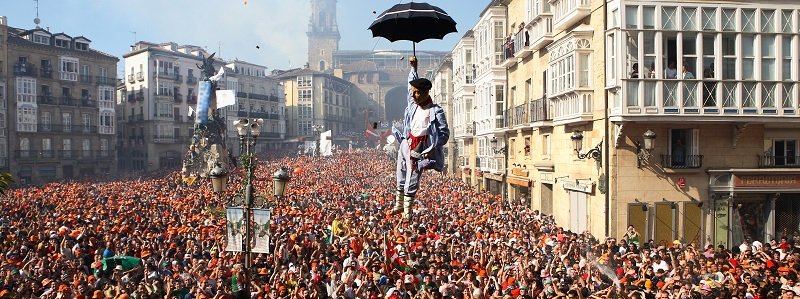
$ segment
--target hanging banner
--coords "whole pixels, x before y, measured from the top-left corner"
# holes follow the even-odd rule
[[[208,120],[208,115],[211,98],[211,92],[212,85],[211,81],[199,81],[197,109],[195,109],[197,113],[195,123],[201,124],[205,124]]]
[[[251,251],[254,253],[269,253],[270,231],[270,220],[271,214],[270,210],[266,209],[253,209],[253,220],[254,243],[253,247]]]
[[[230,251],[239,252],[243,251],[242,242],[245,233],[244,216],[244,208],[228,207],[226,210],[226,246],[225,250]]]

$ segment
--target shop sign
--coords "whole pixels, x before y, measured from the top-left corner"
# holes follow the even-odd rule
[[[484,175],[485,178],[498,181],[502,181],[503,179],[503,175],[499,175],[486,172]]]
[[[590,182],[586,183],[582,183],[577,181],[564,181],[563,183],[563,187],[564,189],[574,191],[586,193],[591,193],[594,185],[595,184]]]
[[[736,175],[735,180],[735,187],[800,187],[800,174],[788,174],[784,175],[770,174],[760,174],[756,175]]]
[[[528,170],[527,170],[520,168],[513,168],[511,172],[513,176],[526,177],[528,176]]]

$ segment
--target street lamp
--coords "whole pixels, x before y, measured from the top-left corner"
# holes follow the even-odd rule
[[[589,150],[588,152],[581,154],[583,139],[583,135],[581,131],[574,131],[572,135],[571,134],[571,139],[573,143],[573,147],[579,159],[585,159],[589,157],[593,158],[593,159],[599,163],[601,158],[602,152],[601,146],[602,142],[598,143],[595,147]]]
[[[262,126],[264,122],[263,119],[250,119],[244,118],[232,122],[239,136],[240,142],[240,149],[239,156],[240,164],[245,171],[244,190],[244,220],[245,234],[242,240],[242,249],[244,253],[244,270],[246,274],[246,278],[243,284],[245,294],[250,294],[250,281],[251,275],[250,271],[251,257],[251,250],[250,246],[253,233],[252,234],[251,214],[253,202],[253,188],[252,181],[254,165],[253,161],[254,155],[254,149]]]
[[[316,141],[316,149],[315,153],[316,157],[321,155],[320,150],[321,136],[320,134],[324,128],[324,126],[322,125],[316,124],[312,126],[313,131],[315,135]]]
[[[273,182],[273,195],[277,198],[281,198],[285,195],[286,187],[291,178],[288,172],[282,167],[277,171],[273,174],[272,178]]]
[[[643,161],[646,161],[650,159],[651,155],[650,151],[654,150],[655,144],[655,140],[657,136],[654,132],[648,129],[642,136],[642,142],[634,141],[636,146],[637,158],[637,167],[641,168]]]
[[[507,148],[506,144],[500,147],[497,146],[499,141],[498,141],[496,137],[491,137],[493,138],[489,141],[492,145],[491,151],[495,154],[505,153]]]

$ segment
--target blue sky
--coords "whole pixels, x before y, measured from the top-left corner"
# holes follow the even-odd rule
[[[135,39],[153,42],[174,41],[178,43],[202,46],[226,59],[236,58],[264,65],[271,69],[283,69],[302,66],[306,61],[307,38],[305,33],[308,25],[310,2],[306,0],[246,0],[209,0],[39,0],[39,15],[43,29],[48,27],[52,33],[63,32],[72,36],[82,35],[92,40],[92,48],[121,57]],[[373,11],[379,13],[395,4],[407,1],[373,0],[338,0],[337,18],[341,35],[340,49],[348,50],[397,49],[411,49],[410,42],[402,41],[391,43],[382,38],[374,38],[367,28],[376,16]],[[458,33],[449,34],[444,40],[429,40],[417,45],[417,50],[436,50],[449,51],[463,34],[474,26],[489,0],[431,0],[431,4],[439,6],[450,14],[457,22]],[[3,6],[0,15],[6,15],[10,26],[22,28],[34,28],[33,20],[36,13],[34,0],[2,0]]]

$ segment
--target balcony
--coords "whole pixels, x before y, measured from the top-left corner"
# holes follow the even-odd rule
[[[61,71],[60,74],[60,79],[66,81],[77,81],[78,79],[78,73],[76,72],[69,72]]]
[[[183,99],[183,95],[179,93],[176,93],[173,98],[174,102],[177,103],[182,103]]]
[[[30,63],[21,63],[19,62],[14,64],[13,69],[13,74],[16,76],[24,76],[35,77],[37,74],[35,65]]]
[[[95,79],[95,83],[98,85],[115,85],[116,81],[116,79],[114,78],[103,76],[96,76]]]
[[[182,140],[180,136],[165,136],[155,135],[152,142],[158,144],[173,144],[178,143]]]
[[[175,80],[179,80],[177,79],[180,78],[180,75],[170,71],[165,71],[162,70],[158,71],[154,71],[153,74],[155,77],[159,78]]]
[[[92,81],[92,76],[88,74],[80,74],[79,76],[80,82],[85,83],[91,83]]]
[[[186,100],[187,104],[196,104],[197,102],[197,96],[192,94],[193,95],[188,95],[186,96]]]
[[[530,36],[530,50],[536,50],[540,49],[549,44],[553,41],[553,19],[552,14],[549,13],[545,14],[541,14],[527,26],[530,28],[528,29]]]
[[[191,76],[187,76],[187,78],[186,83],[192,85],[190,84],[194,84],[198,83],[198,78],[194,76],[190,75]]]
[[[530,111],[528,115],[529,117],[529,121],[534,127],[551,126],[552,124],[552,117],[550,113],[550,109],[548,109],[549,103],[548,99],[538,99],[530,101],[529,107]]]
[[[528,113],[529,113],[528,103],[524,104],[515,106],[514,108],[506,110],[507,119],[506,117],[507,122],[505,127],[508,129],[512,129],[515,127],[528,125],[529,121]]]
[[[43,79],[44,78],[52,79],[53,75],[53,70],[51,66],[42,66],[39,70],[40,75]]]
[[[243,98],[247,98],[247,93],[245,92],[236,92],[236,97]]]
[[[590,0],[549,0],[553,11],[555,21],[554,26],[554,30],[563,30],[573,25],[577,22],[591,14]]]
[[[53,124],[37,124],[37,132],[43,133],[50,132],[66,133],[87,134],[94,134],[98,133],[98,127],[93,125],[87,125]]]
[[[593,91],[572,91],[549,99],[550,103],[551,113],[554,125],[558,125],[583,122],[592,121],[593,104]]]
[[[113,159],[115,154],[115,151],[113,150],[96,150],[94,156],[102,160]]]
[[[144,73],[140,71],[136,73],[136,79],[139,81],[144,81],[145,77],[144,78]]]
[[[68,106],[78,106],[79,103],[77,99],[75,99],[70,96],[59,96],[61,97],[56,97],[56,103],[57,105]]]
[[[702,163],[703,155],[685,155],[681,156],[669,155],[661,155],[662,165],[664,168],[671,169],[696,169],[702,167]]]
[[[168,91],[159,92],[157,91],[152,94],[156,97],[161,98],[173,98],[174,96],[173,92],[170,90]]]
[[[713,119],[724,121],[741,121],[746,117],[759,117],[762,121],[764,116],[773,117],[775,121],[796,120],[800,112],[797,106],[797,92],[800,88],[800,84],[793,82],[764,82],[725,80],[685,80],[663,79],[622,79],[622,94],[609,112],[614,121],[638,119],[656,120],[661,119],[672,119],[676,116],[706,120]]]
[[[37,103],[39,104],[52,105],[56,105],[57,103],[56,97],[55,97],[51,95],[39,95],[41,96],[37,96]]]
[[[98,101],[92,100],[89,98],[82,98],[80,102],[80,106],[83,107],[96,108],[98,107],[97,102]]]
[[[514,52],[514,57],[520,59],[527,57],[531,53],[529,32],[523,28],[523,29],[518,32],[514,35],[514,42],[513,46]]]
[[[517,63],[517,59],[514,55],[515,40],[511,39],[513,40],[507,41],[504,45],[504,57],[505,59],[501,62],[500,66],[505,67],[503,68],[508,68],[512,66]]]
[[[800,156],[785,156],[763,155],[758,156],[759,162],[759,168],[796,168],[800,167]]]
[[[99,134],[108,135],[112,135],[116,133],[115,130],[116,129],[112,126],[99,126],[99,130],[98,132]]]
[[[270,100],[270,96],[268,95],[259,94],[253,93],[249,93],[247,98],[259,100],[263,100],[267,101]]]
[[[144,99],[144,93],[140,91],[140,92],[137,93],[135,97],[135,100],[139,101],[143,101]]]

